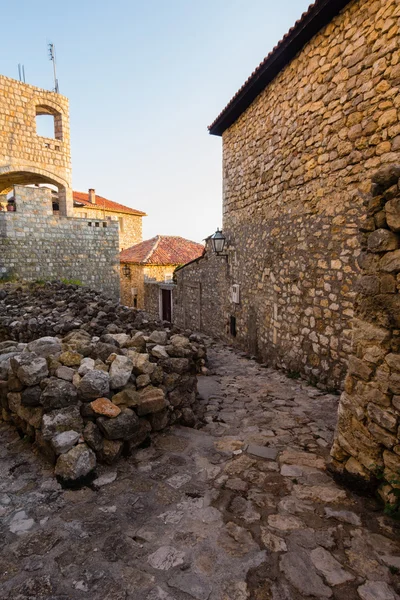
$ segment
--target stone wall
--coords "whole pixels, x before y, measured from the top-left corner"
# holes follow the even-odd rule
[[[212,253],[209,242],[207,242],[205,255],[178,269],[175,274],[177,287],[174,293],[174,323],[180,327],[203,332],[214,337],[226,337],[229,333],[229,317],[226,311],[226,298],[230,277],[229,265],[225,256],[216,256]]]
[[[135,306],[135,296],[136,298],[136,304],[138,308],[144,308],[144,283],[143,266],[127,263],[120,263],[120,287],[121,303],[127,306]],[[129,266],[129,273],[126,275],[124,271]]]
[[[119,247],[120,251],[129,247],[142,241],[142,216],[125,213],[116,211],[104,210],[100,207],[91,207],[86,206],[82,207],[74,207],[73,212],[73,216],[91,219],[118,221],[119,227]]]
[[[373,178],[372,194],[367,203],[368,213],[361,226],[363,251],[359,258],[361,275],[357,283],[358,294],[355,306],[356,317],[354,321],[354,345],[345,382],[345,389],[341,396],[335,440],[331,453],[336,471],[350,478],[355,476],[370,480],[383,473],[385,484],[380,492],[386,500],[391,498],[391,485],[400,489],[400,267],[400,192],[399,188],[400,166],[393,165],[376,173]]]
[[[71,178],[69,111],[68,99],[61,95],[10,79],[0,75],[0,138],[0,194],[16,184],[49,183],[56,185],[59,190],[60,212],[71,217],[73,213]],[[37,115],[50,115],[54,120],[54,137],[48,138],[37,135],[36,120]]]
[[[354,287],[357,271],[356,259],[360,253],[357,232],[369,179],[379,165],[394,162],[400,158],[400,57],[399,6],[397,0],[358,0],[351,3],[310,41],[290,64],[286,66],[223,135],[223,230],[228,240],[229,260],[228,280],[219,300],[223,307],[223,315],[212,329],[225,338],[276,366],[296,372],[330,387],[339,387],[344,378],[350,346],[350,323],[353,315]],[[177,277],[205,281],[207,277],[194,274],[204,262],[183,269]],[[236,320],[236,337],[226,336],[226,322],[232,315]],[[240,285],[240,304],[230,302],[231,284]],[[202,306],[201,320],[207,328],[214,316]],[[220,263],[220,274],[206,285],[210,287],[225,276],[225,265]]]
[[[16,212],[0,212],[0,278],[15,278],[27,281],[54,279],[78,280],[84,285],[107,292],[115,298],[119,299],[118,244],[118,225],[114,222],[85,219],[76,219],[55,215],[52,210],[51,191],[45,188],[34,188],[15,186]]]
[[[175,270],[178,265],[142,265],[130,263],[121,263],[120,267],[121,295],[121,302],[127,306],[134,306],[134,299],[136,294],[137,308],[146,310],[148,312],[159,315],[158,301],[155,301],[155,293],[153,287],[147,287],[147,281],[150,280],[149,285],[153,282],[165,282],[166,277],[172,278]],[[124,274],[125,264],[130,270],[130,274]]]

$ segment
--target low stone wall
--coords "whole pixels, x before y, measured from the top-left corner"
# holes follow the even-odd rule
[[[104,221],[76,218],[69,218],[53,214],[51,194],[50,190],[42,188],[29,188],[15,186],[16,212],[0,212],[0,278],[14,278],[25,281],[60,279],[79,281],[84,285],[100,291],[105,291],[118,300],[120,292],[119,275],[118,223],[113,221]]]
[[[123,453],[128,453],[146,441],[150,434],[177,422],[192,426],[196,420],[191,408],[196,398],[196,372],[204,365],[206,353],[197,336],[190,338],[164,330],[155,330],[148,335],[143,331],[127,333],[105,333],[100,337],[94,337],[82,328],[73,331],[62,339],[55,337],[42,337],[27,344],[10,341],[0,342],[0,398],[3,420],[10,421],[55,463],[55,474],[66,483],[79,482],[93,474],[97,461],[112,463]]]
[[[392,488],[400,488],[400,296],[400,165],[393,165],[379,171],[373,176],[372,195],[367,199],[368,211],[361,228],[363,251],[359,259],[362,274],[358,281],[358,295],[356,300],[353,339],[353,353],[350,358],[348,372],[340,402],[336,435],[331,453],[335,472],[349,479],[367,482],[367,487],[383,481],[380,492],[385,501],[397,501]]]

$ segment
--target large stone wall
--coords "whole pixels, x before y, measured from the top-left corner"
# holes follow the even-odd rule
[[[54,215],[52,209],[51,190],[43,188],[32,188],[15,186],[16,212],[0,212],[0,278],[15,278],[27,281],[63,279],[77,281],[91,288],[107,292],[117,300],[119,296],[118,224],[114,222],[85,219],[76,219]]]
[[[68,99],[61,95],[10,79],[0,75],[0,166],[0,193],[17,184],[50,183],[56,185],[59,190],[60,212],[65,215],[72,216],[73,212],[71,177],[69,112]],[[38,135],[36,127],[36,116],[45,114],[54,116],[54,137],[49,138]]]
[[[383,473],[385,484],[381,491],[386,500],[391,497],[391,485],[400,489],[400,259],[400,192],[399,188],[400,166],[393,165],[376,173],[373,179],[372,194],[368,201],[368,213],[361,226],[363,251],[359,259],[361,274],[357,284],[358,294],[355,306],[356,318],[354,322],[354,345],[345,382],[345,389],[341,396],[335,440],[331,453],[336,471],[350,478],[355,476],[370,480]]]
[[[82,207],[74,207],[73,214],[75,217],[79,217],[91,219],[108,220],[118,221],[119,226],[119,247],[120,251],[129,247],[142,241],[142,216],[127,213],[108,210],[100,207],[91,207],[86,206]],[[121,224],[120,218],[122,221],[122,227]]]
[[[214,327],[220,335],[225,335],[226,319],[235,316],[237,335],[226,339],[260,356],[271,364],[302,374],[329,387],[338,387],[344,379],[350,347],[350,323],[353,315],[354,285],[357,274],[356,259],[360,253],[357,232],[370,176],[380,166],[400,159],[400,58],[399,5],[396,0],[358,0],[353,2],[316,35],[223,135],[223,229],[229,245],[229,277],[220,299],[224,315]],[[240,285],[240,304],[234,304],[228,299],[231,284]],[[207,325],[215,316],[202,307],[201,321]],[[199,265],[183,268],[178,277],[190,278],[189,270],[196,271]],[[225,267],[221,264],[219,278],[224,278]],[[205,284],[213,289],[215,279]]]

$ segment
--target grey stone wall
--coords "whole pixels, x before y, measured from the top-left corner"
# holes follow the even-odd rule
[[[353,352],[349,360],[349,368],[340,402],[335,440],[331,453],[336,471],[348,478],[357,477],[371,482],[382,475],[384,484],[380,491],[386,501],[397,501],[393,494],[393,488],[400,488],[400,258],[400,165],[393,165],[376,173],[373,178],[372,194],[368,199],[367,215],[361,227],[363,251],[359,260],[362,272],[357,284],[358,293],[355,308]]]
[[[63,279],[79,281],[84,285],[107,293],[119,300],[119,293],[118,222],[73,218],[53,215],[50,190],[42,188],[31,188],[15,186],[16,212],[0,212],[0,278],[14,278],[29,281]]]
[[[231,261],[226,256],[216,256],[212,253],[210,245],[207,241],[206,246],[206,252],[204,256],[176,270],[175,274],[177,287],[174,293],[174,324],[180,327],[202,332],[217,338],[226,337],[228,333],[229,309],[227,302],[229,283],[232,279],[230,265]]]

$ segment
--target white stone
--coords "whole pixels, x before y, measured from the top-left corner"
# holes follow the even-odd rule
[[[386,582],[378,581],[367,581],[364,585],[360,586],[357,590],[361,600],[399,600],[399,596],[392,590]]]
[[[155,552],[148,557],[148,562],[153,568],[161,570],[168,570],[183,563],[185,554],[181,552],[170,546],[162,546]]]
[[[33,519],[28,517],[27,513],[22,510],[15,513],[10,522],[9,526],[9,530],[13,533],[20,535],[25,533],[31,529],[35,523]]]

